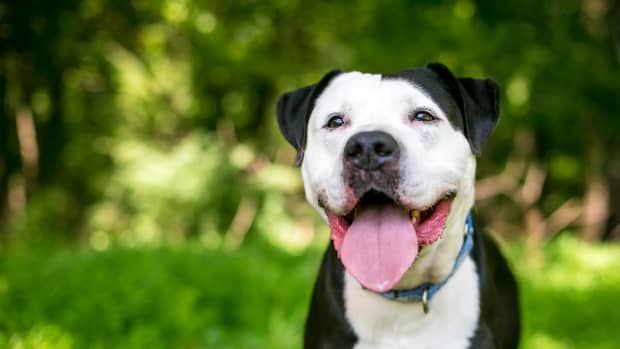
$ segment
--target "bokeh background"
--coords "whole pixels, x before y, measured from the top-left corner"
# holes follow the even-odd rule
[[[0,348],[299,348],[311,287],[330,233],[304,200],[294,152],[278,133],[273,109],[279,93],[316,81],[331,68],[386,73],[439,60],[460,76],[491,77],[502,86],[502,120],[479,160],[477,206],[479,221],[500,241],[520,280],[524,323],[522,348],[553,349],[584,348],[619,348],[620,250],[620,15],[620,0],[462,0],[270,1],[130,0],[8,0],[0,3]]]

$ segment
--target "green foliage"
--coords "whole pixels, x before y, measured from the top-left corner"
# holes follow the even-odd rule
[[[546,216],[569,198],[584,195],[586,175],[603,172],[617,144],[619,60],[614,56],[617,2],[547,1],[511,1],[499,3],[486,1],[366,1],[356,5],[335,1],[277,1],[255,2],[170,0],[152,1],[61,1],[39,6],[37,1],[0,3],[0,19],[4,24],[0,40],[0,229],[21,237],[33,227],[46,226],[61,238],[88,238],[98,230],[114,237],[122,227],[135,236],[155,222],[165,231],[186,237],[213,230],[223,233],[234,216],[242,192],[250,191],[260,216],[265,195],[279,195],[278,201],[299,202],[300,191],[271,193],[251,180],[259,164],[293,164],[294,152],[277,133],[273,107],[280,92],[316,81],[325,72],[334,68],[382,72],[395,71],[433,61],[445,62],[457,75],[490,76],[502,85],[502,120],[479,166],[481,175],[498,172],[513,152],[548,169],[545,184],[540,206]],[[32,112],[39,154],[29,161],[23,151],[14,116],[20,111]],[[167,168],[168,174],[151,173],[163,185],[173,190],[193,183],[196,195],[148,194],[153,182],[139,180],[136,172]],[[229,160],[241,146],[252,156],[236,168],[231,168]],[[105,219],[92,218],[102,210],[121,210]],[[198,166],[171,164],[178,155]],[[25,203],[8,194],[12,191],[25,191]],[[515,134],[526,134],[526,144],[514,143]],[[207,194],[206,186],[231,195]],[[169,210],[179,202],[191,210]],[[121,217],[139,212],[142,217]],[[220,176],[216,186],[212,176]]]
[[[546,169],[540,202],[534,203],[545,218],[570,198],[583,197],[590,179],[603,177],[612,157],[620,155],[618,105],[619,84],[618,1],[486,1],[370,0],[354,4],[337,1],[246,1],[146,0],[112,1],[95,0],[46,2],[25,0],[0,3],[0,249],[10,251],[0,258],[0,345],[11,348],[152,347],[289,348],[297,346],[307,299],[319,255],[309,248],[326,229],[303,199],[299,173],[293,168],[294,150],[279,136],[273,112],[276,98],[283,91],[312,83],[330,69],[390,72],[436,60],[446,63],[457,75],[490,76],[502,86],[502,120],[478,164],[481,176],[499,173],[509,158]],[[620,321],[612,311],[618,293],[618,249],[562,240],[549,244],[540,255],[512,247],[511,256],[524,284],[525,348],[613,348],[618,340],[611,325]],[[521,215],[500,196],[486,201],[480,218],[502,217],[502,234],[516,235]],[[62,245],[68,243],[97,250],[73,250]],[[302,253],[293,257],[282,250]]]
[[[100,253],[86,250],[20,253],[1,258],[0,266],[0,346],[22,348],[38,341],[52,348],[284,348],[298,347],[300,341],[300,331],[310,293],[309,285],[318,262],[316,253],[294,256],[279,252],[268,246],[247,247],[235,253],[205,250],[197,245],[174,249],[116,249]]]
[[[525,339],[522,348],[530,348],[567,349],[572,348],[593,348],[608,349],[617,348],[620,337],[616,328],[620,320],[620,314],[616,308],[620,291],[620,246],[616,245],[591,244],[562,236],[558,241],[547,244],[542,251],[535,249],[529,251],[513,247],[510,254],[513,266],[521,279],[521,295],[525,324],[524,329]]]
[[[239,192],[233,191],[226,185],[222,185],[222,178],[234,181],[239,174],[239,169],[231,162],[223,148],[211,138],[196,131],[168,149],[163,149],[145,142],[126,140],[115,145],[111,151],[119,163],[118,170],[108,180],[103,201],[93,207],[89,215],[91,220],[88,228],[92,231],[102,231],[111,236],[113,241],[118,241],[130,245],[180,241],[187,235],[195,235],[199,232],[218,231],[225,231],[239,199]]]
[[[185,244],[177,248],[137,249],[116,248],[103,252],[67,250],[14,251],[0,258],[0,346],[11,348],[212,348],[294,348],[300,347],[303,324],[312,285],[320,260],[319,251],[310,249],[299,255],[285,254],[258,239],[234,252],[206,249],[199,243]],[[615,327],[620,321],[620,316],[614,305],[620,292],[620,246],[583,243],[571,238],[563,238],[546,246],[541,250],[528,250],[518,244],[509,245],[508,254],[520,280],[524,327],[523,349],[616,348],[619,338]]]

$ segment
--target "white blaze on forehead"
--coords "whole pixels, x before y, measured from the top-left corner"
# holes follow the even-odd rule
[[[397,122],[401,124],[408,117],[408,113],[419,108],[432,111],[436,117],[446,120],[444,112],[422,88],[402,79],[383,79],[382,75],[353,72],[343,74],[335,78],[317,99],[310,119],[309,130],[322,128],[328,119],[331,113],[340,112],[354,119],[354,126],[369,124],[377,129],[380,125]]]

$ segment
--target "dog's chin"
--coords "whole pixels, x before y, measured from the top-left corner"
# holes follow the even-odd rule
[[[441,193],[432,205],[421,207],[411,207],[379,191],[370,190],[357,199],[344,214],[338,214],[326,206],[325,210],[328,220],[334,245],[345,268],[366,288],[376,292],[384,292],[392,289],[406,272],[413,266],[422,249],[434,243],[442,237],[456,192],[452,191]]]

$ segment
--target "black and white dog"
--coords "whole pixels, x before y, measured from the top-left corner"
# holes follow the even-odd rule
[[[517,348],[519,336],[519,309],[516,283],[505,261],[492,241],[474,228],[470,212],[474,203],[475,157],[496,125],[499,117],[499,96],[497,83],[486,79],[457,78],[442,64],[429,65],[386,75],[333,71],[327,74],[316,84],[285,93],[277,104],[278,123],[284,136],[297,150],[297,164],[301,166],[306,198],[330,224],[332,241],[326,252],[314,290],[306,326],[304,348],[432,348],[436,349],[485,348]]]

